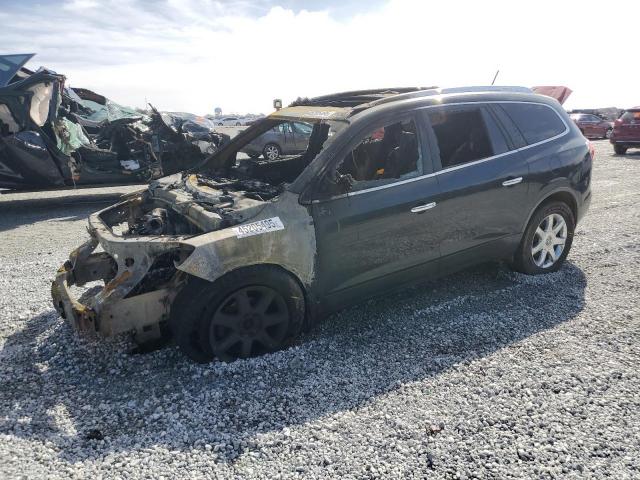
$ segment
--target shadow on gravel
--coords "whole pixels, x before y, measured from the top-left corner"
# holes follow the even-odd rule
[[[517,343],[536,333],[553,328],[574,318],[583,308],[586,279],[582,271],[569,262],[557,273],[531,278],[494,265],[462,273],[349,309],[329,318],[292,349],[263,357],[229,364],[193,365],[173,347],[143,355],[128,355],[123,341],[93,342],[78,340],[53,311],[29,319],[23,328],[8,338],[0,354],[0,369],[6,381],[0,392],[0,432],[39,442],[51,442],[65,461],[72,462],[101,458],[108,454],[158,448],[205,451],[222,462],[232,462],[240,455],[281,443],[295,447],[289,428],[341,412],[356,412],[401,385],[435,376],[506,347],[518,349]]]
[[[20,199],[14,200],[0,197],[0,232],[10,230],[28,224],[54,219],[58,221],[72,221],[87,218],[89,214],[115,203],[121,198],[121,193],[76,195],[67,197],[59,197]]]

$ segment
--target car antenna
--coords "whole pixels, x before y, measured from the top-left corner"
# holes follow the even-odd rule
[[[494,85],[500,71],[499,69],[498,69],[495,74],[492,82],[491,83],[492,87]]]

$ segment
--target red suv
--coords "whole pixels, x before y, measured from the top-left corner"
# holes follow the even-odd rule
[[[613,132],[609,140],[613,144],[615,153],[621,155],[625,154],[628,148],[640,148],[640,107],[635,107],[624,112],[615,122]]]
[[[613,128],[613,124],[609,121],[592,114],[576,113],[570,115],[571,119],[575,122],[585,137],[590,138],[610,138]]]

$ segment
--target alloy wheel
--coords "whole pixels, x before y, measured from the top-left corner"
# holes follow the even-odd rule
[[[214,354],[222,361],[228,361],[238,358],[245,358],[273,351],[280,347],[286,336],[289,329],[290,318],[286,303],[282,295],[272,288],[264,286],[249,286],[236,291],[228,296],[220,305],[214,314],[210,323],[209,340]]]
[[[549,268],[555,264],[561,256],[564,250],[567,239],[568,228],[564,218],[556,212],[547,216],[541,221],[534,234],[531,251],[531,253],[534,263],[539,267],[544,269]]]
[[[268,160],[274,160],[278,158],[279,156],[279,151],[277,146],[272,144],[265,146],[264,152],[265,156]]]

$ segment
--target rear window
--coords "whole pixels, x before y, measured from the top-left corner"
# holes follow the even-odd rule
[[[629,110],[631,111],[626,111],[619,119],[626,123],[631,123],[632,121],[635,123],[640,123],[640,110]]]
[[[549,139],[558,135],[564,132],[566,128],[564,123],[552,108],[541,104],[521,103],[501,103],[500,106],[513,121],[516,125],[529,145]]]

